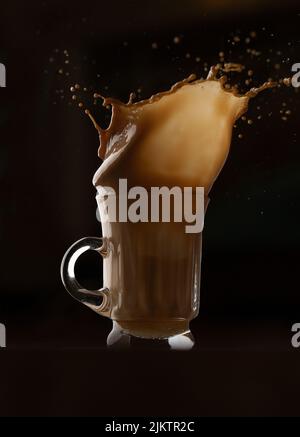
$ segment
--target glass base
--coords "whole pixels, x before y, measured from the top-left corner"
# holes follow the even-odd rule
[[[194,338],[190,330],[187,330],[181,333],[165,338],[145,338],[131,335],[124,331],[118,323],[119,322],[113,321],[113,328],[108,336],[107,341],[107,347],[115,349],[126,349],[130,348],[139,349],[148,349],[171,350],[186,351],[192,349],[195,343]]]

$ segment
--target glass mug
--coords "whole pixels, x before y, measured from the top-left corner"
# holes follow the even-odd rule
[[[107,346],[121,346],[128,345],[138,339],[150,339],[162,342],[170,349],[191,349],[195,343],[189,327],[189,322],[198,315],[200,299],[200,287],[202,244],[202,233],[185,233],[186,222],[116,222],[107,215],[107,197],[102,194],[97,195],[98,210],[100,215],[103,237],[86,237],[74,243],[65,254],[61,266],[61,277],[66,290],[76,299],[89,307],[100,315],[111,318],[113,322],[113,328],[107,339]],[[90,250],[98,252],[103,258],[103,288],[94,291],[83,288],[76,279],[74,268],[76,262],[81,255]],[[205,197],[204,206],[206,210],[209,199]]]

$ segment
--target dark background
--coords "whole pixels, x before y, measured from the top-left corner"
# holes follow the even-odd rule
[[[300,386],[298,370],[300,351],[291,347],[291,324],[300,322],[299,263],[300,235],[298,225],[300,216],[299,127],[299,95],[291,87],[268,92],[251,102],[248,115],[255,122],[250,126],[239,120],[233,139],[230,156],[210,195],[211,199],[205,222],[200,315],[191,325],[197,343],[195,349],[187,354],[143,350],[108,351],[104,345],[112,323],[74,301],[64,290],[59,273],[61,259],[68,246],[80,237],[101,234],[100,226],[95,217],[95,191],[90,181],[100,162],[97,157],[98,137],[86,116],[71,102],[70,86],[78,82],[90,90],[81,98],[91,109],[93,89],[126,100],[131,92],[141,88],[140,97],[148,97],[195,72],[201,78],[205,67],[218,62],[218,53],[224,50],[227,60],[243,62],[255,71],[255,83],[259,85],[269,77],[287,77],[293,63],[300,62],[299,43],[300,12],[296,2],[252,1],[121,1],[78,3],[53,1],[8,2],[0,8],[0,61],[7,67],[7,88],[0,89],[0,234],[1,256],[0,321],[7,327],[7,349],[0,352],[0,415],[266,415],[298,415],[296,399]],[[78,276],[84,285],[94,287],[101,284],[97,257],[86,255],[77,265]],[[292,113],[285,122],[281,118],[282,102]],[[259,59],[246,53],[248,46],[261,52]],[[98,108],[98,120],[107,123],[108,115]],[[255,30],[257,37],[248,45],[243,41]],[[233,46],[230,41],[238,34],[242,42]],[[175,36],[180,36],[180,44],[173,44]],[[276,72],[273,65],[279,62],[281,66]]]

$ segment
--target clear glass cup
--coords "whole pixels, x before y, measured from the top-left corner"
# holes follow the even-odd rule
[[[123,346],[140,343],[135,339],[146,339],[165,344],[169,349],[191,349],[195,343],[188,323],[198,315],[200,299],[201,260],[202,246],[202,233],[185,233],[184,222],[157,223],[147,222],[114,222],[108,216],[103,196],[98,195],[97,200],[101,221],[103,238],[86,237],[73,244],[66,253],[61,263],[61,276],[65,287],[72,296],[89,307],[100,315],[111,318],[113,322],[113,328],[107,339],[108,346]],[[103,260],[103,289],[90,291],[84,288],[76,280],[74,267],[77,260],[85,252],[90,250],[98,252]]]

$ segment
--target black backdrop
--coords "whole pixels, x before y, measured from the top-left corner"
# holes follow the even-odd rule
[[[295,372],[300,353],[291,348],[291,325],[299,320],[298,254],[300,243],[298,224],[300,213],[298,200],[300,191],[299,160],[298,94],[292,89],[269,91],[250,104],[249,117],[256,122],[250,126],[240,120],[233,139],[230,156],[212,191],[205,225],[200,316],[191,324],[198,345],[188,354],[149,351],[113,352],[105,350],[105,340],[112,322],[98,316],[76,302],[64,291],[59,274],[60,261],[67,247],[81,236],[101,234],[95,215],[95,194],[91,179],[100,162],[97,157],[98,139],[88,119],[70,101],[69,85],[79,82],[84,86],[126,100],[130,92],[141,88],[141,97],[146,97],[195,72],[200,77],[205,66],[217,62],[219,51],[225,51],[231,61],[245,61],[254,69],[259,84],[275,72],[273,66],[279,59],[284,60],[278,73],[288,76],[292,64],[299,61],[299,15],[296,2],[246,1],[234,7],[232,2],[165,1],[161,2],[95,2],[86,4],[54,1],[10,2],[0,7],[0,61],[7,67],[7,88],[0,89],[0,233],[1,255],[0,320],[7,327],[7,349],[0,354],[1,382],[0,415],[57,414],[83,415],[94,414],[197,414],[201,415],[244,414],[297,414],[295,401],[299,379]],[[88,254],[77,266],[78,275],[84,285],[95,286],[101,283],[97,257]],[[262,52],[260,63],[245,54],[248,46],[243,43],[229,46],[228,40],[239,34],[242,42],[254,29],[258,34],[250,46]],[[292,112],[287,121],[280,120],[283,101]],[[105,123],[108,116],[99,112],[99,118]],[[180,44],[173,44],[175,36],[180,36]]]

